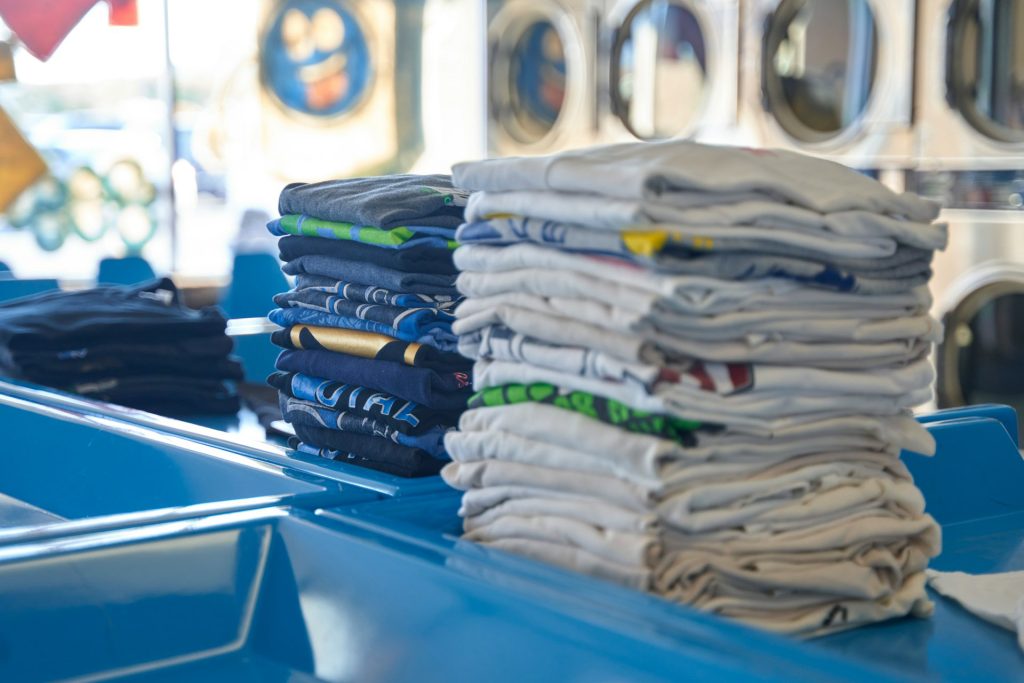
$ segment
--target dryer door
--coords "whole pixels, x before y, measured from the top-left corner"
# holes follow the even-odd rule
[[[489,26],[488,123],[490,146],[498,154],[554,151],[586,138],[587,123],[583,118],[589,76],[578,16],[572,16],[553,2],[508,2],[492,19]]]
[[[974,129],[993,141],[1024,144],[1024,0],[959,0],[951,4],[947,34],[947,63],[946,84],[948,101]]]
[[[615,30],[610,57],[610,98],[613,113],[634,136],[643,139],[657,139],[684,135],[697,125],[706,106],[710,89],[709,76],[708,32],[706,20],[691,0],[645,0],[631,6]]]
[[[1018,266],[1005,266],[981,279],[944,317],[945,336],[937,355],[937,400],[940,408],[982,403],[999,403],[1011,405],[1023,416],[1024,406],[1024,269]]]
[[[877,18],[870,0],[782,0],[766,24],[763,42],[761,75],[764,104],[784,131],[797,142],[818,143],[838,138],[854,129],[866,112],[877,81],[879,43]]]

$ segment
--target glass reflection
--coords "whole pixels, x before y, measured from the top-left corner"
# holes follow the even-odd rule
[[[768,101],[779,122],[788,133],[801,140],[813,141],[831,138],[852,125],[866,110],[875,80],[877,52],[876,25],[868,0],[784,0],[775,15],[766,42],[764,85]]]
[[[681,3],[664,0],[648,0],[639,4],[627,18],[617,33],[612,61],[613,104],[616,113],[634,135],[643,138],[663,138],[679,134],[695,119],[703,105],[707,68],[705,38],[700,22],[693,12]]]
[[[566,91],[566,70],[565,47],[556,27],[548,21],[537,21],[527,27],[513,48],[509,73],[510,101],[511,112],[523,142],[536,142],[549,133],[557,121],[562,110]]]
[[[1024,141],[1024,0],[970,0],[955,4],[950,25],[950,90],[956,105],[972,125],[987,136],[1004,141]]]

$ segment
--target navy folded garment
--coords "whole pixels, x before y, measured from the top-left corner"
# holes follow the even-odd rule
[[[334,280],[328,277],[304,274],[297,276],[295,290],[313,290],[331,293],[349,301],[397,306],[410,308],[419,307],[432,307],[451,312],[463,299],[462,295],[425,294],[398,292],[381,287]]]
[[[268,316],[271,322],[283,327],[299,324],[313,325],[321,327],[362,331],[390,336],[406,341],[428,344],[446,352],[454,352],[458,351],[457,336],[452,332],[450,323],[430,322],[424,329],[411,332],[406,332],[384,324],[352,317],[344,317],[303,308],[286,308],[272,310]]]
[[[426,434],[438,427],[447,428],[456,425],[459,417],[459,412],[433,409],[388,393],[358,385],[319,378],[299,373],[276,372],[267,377],[267,382],[283,394],[333,410],[343,410],[353,414],[370,417],[403,434],[415,435]]]
[[[444,436],[451,428],[435,428],[416,435],[405,434],[370,416],[360,415],[342,410],[331,410],[315,403],[294,398],[282,393],[279,398],[280,411],[286,421],[294,425],[301,424],[310,427],[316,427],[372,436],[388,440],[407,447],[420,449],[434,457],[445,460],[449,459],[444,447]]]
[[[430,307],[406,308],[380,304],[369,304],[353,302],[325,292],[307,289],[282,293],[274,296],[274,302],[282,308],[293,307],[323,312],[344,317],[352,317],[381,323],[406,332],[421,332],[441,324],[447,325],[449,329],[456,316]]]
[[[232,340],[224,335],[158,344],[139,344],[105,343],[61,350],[31,350],[13,351],[8,355],[7,370],[18,377],[45,384],[67,381],[70,376],[80,381],[135,374],[180,374],[185,376],[237,380],[242,378],[242,367],[228,355],[232,349]]]
[[[346,222],[388,229],[403,226],[434,226],[455,229],[463,220],[468,193],[453,188],[450,175],[390,175],[390,176],[332,180],[315,183],[293,183],[286,186],[279,196],[279,214],[303,214],[324,220]]]
[[[174,339],[164,343],[154,342],[143,345],[123,343],[116,341],[106,341],[59,349],[27,349],[11,351],[10,358],[17,365],[31,365],[73,360],[83,360],[100,357],[106,358],[121,355],[143,358],[156,358],[162,356],[174,356],[205,359],[222,358],[229,356],[233,349],[233,340],[224,334],[203,337]]]
[[[160,343],[190,337],[205,337],[223,334],[226,328],[225,318],[216,310],[195,311],[184,306],[173,283],[168,278],[128,287],[109,286],[71,292],[55,291],[17,299],[0,304],[0,348],[9,352],[24,350],[58,350],[100,343],[142,344],[151,342]],[[11,362],[7,354],[0,350],[0,366],[9,366]]]
[[[147,354],[138,355],[92,356],[82,359],[71,359],[21,366],[18,377],[37,383],[52,385],[67,383],[69,377],[80,383],[111,379],[118,379],[149,375],[168,375],[181,378],[240,381],[244,375],[242,367],[238,361],[228,358],[192,358],[181,356],[151,356]]]
[[[436,475],[445,464],[445,461],[433,457],[422,450],[411,448],[377,437],[307,426],[300,424],[293,424],[296,436],[301,442],[319,449],[320,455],[404,477],[417,477]]]
[[[57,387],[89,398],[165,415],[235,414],[240,408],[240,402],[233,390],[222,382],[158,375],[149,375],[78,383]]]
[[[303,256],[318,255],[350,261],[361,261],[404,272],[450,274],[457,273],[450,249],[423,245],[413,245],[401,250],[387,249],[350,240],[334,240],[316,237],[298,236],[287,236],[280,239],[278,243],[281,260],[287,262]]]
[[[295,437],[291,437],[288,441],[289,447],[300,452],[331,460],[354,465],[396,476],[407,478],[417,478],[427,476],[433,476],[439,473],[439,469],[435,469],[433,465],[429,463],[423,464],[416,468],[408,469],[399,467],[392,463],[382,463],[367,459],[352,453],[347,453],[305,444]],[[443,467],[444,461],[434,460]]]
[[[345,354],[320,351],[303,351],[285,350],[279,355],[276,366],[278,370],[303,374],[373,388],[438,410],[464,410],[468,399],[472,392],[470,374],[460,371],[439,371],[380,360],[370,360]]]
[[[383,287],[392,290],[412,293],[439,294],[455,297],[459,296],[455,284],[456,276],[425,273],[408,273],[366,262],[338,259],[325,256],[312,255],[300,257],[284,264],[282,270],[289,275],[316,275],[329,277],[336,281],[343,280],[360,284]]]
[[[386,360],[411,366],[429,368],[437,370],[461,370],[469,372],[473,363],[460,354],[441,351],[430,345],[401,340],[392,336],[361,331],[296,324],[274,332],[271,337],[274,344],[285,349],[332,351],[370,359]]]

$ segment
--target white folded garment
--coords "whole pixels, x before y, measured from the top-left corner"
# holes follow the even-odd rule
[[[662,384],[674,391],[713,393],[726,396],[743,392],[791,390],[809,394],[875,394],[883,396],[899,396],[928,387],[934,382],[934,367],[926,357],[904,365],[878,370],[848,371],[748,363],[707,363],[696,361],[671,360],[661,364],[622,361],[606,353],[583,347],[547,343],[512,331],[502,326],[490,326],[460,337],[459,348],[468,358],[526,364],[566,374],[637,385],[653,394]]]
[[[924,590],[924,573],[920,572],[909,576],[895,593],[882,600],[825,599],[818,605],[788,608],[784,597],[774,596],[753,605],[747,597],[723,597],[710,599],[697,605],[701,609],[739,620],[749,625],[771,631],[810,638],[830,634],[864,625],[911,615],[919,618],[930,617],[934,608]]]
[[[897,591],[907,577],[922,571],[928,559],[908,546],[894,549],[880,544],[859,549],[848,557],[828,557],[814,561],[807,558],[784,558],[742,557],[693,551],[684,551],[668,555],[654,571],[654,580],[659,592],[676,600],[698,604],[717,595],[743,596],[755,604],[765,601],[774,595],[783,599],[800,600],[806,603],[820,602],[824,596],[833,599],[850,598],[876,600],[885,599]]]
[[[690,488],[675,492],[651,487],[651,483],[640,483],[593,473],[506,461],[485,459],[469,462],[452,462],[441,472],[449,485],[462,490],[494,486],[515,486],[587,496],[587,486],[592,487],[592,496],[616,506],[640,513],[654,511],[681,546],[729,540],[738,548],[745,543],[752,553],[763,547],[766,540],[775,543],[782,536],[790,540],[794,549],[821,548],[825,538],[835,547],[855,535],[857,530],[833,527],[847,517],[871,514],[879,518],[894,514],[905,516],[923,508],[920,496],[909,482],[893,480],[880,471],[853,463],[837,463],[826,472],[827,466],[803,468],[808,476],[816,478],[804,484],[787,481],[782,477],[759,481],[760,488],[732,501],[724,501],[721,507],[694,508],[693,497],[706,488],[709,495],[727,490],[728,483],[687,482]],[[756,530],[749,534],[746,526]],[[733,531],[742,535],[732,538]]]
[[[663,378],[676,375],[666,372],[667,368],[656,364],[624,361],[605,352],[583,347],[547,343],[515,332],[503,326],[490,326],[460,336],[458,342],[458,352],[470,359],[493,360],[523,363],[595,379],[606,380],[636,384],[650,391]]]
[[[718,306],[709,306],[707,301],[700,301],[697,307],[686,307],[686,301],[662,297],[656,290],[672,288],[673,284],[642,287],[605,278],[590,272],[594,265],[584,255],[565,254],[572,265],[581,265],[587,272],[554,266],[525,266],[518,268],[487,270],[464,270],[457,276],[456,287],[467,297],[485,297],[515,292],[522,292],[539,296],[590,299],[643,315],[655,315],[660,312],[702,316],[708,325],[719,314],[744,315],[750,323],[773,317],[782,312],[803,312],[809,309],[824,309],[830,313],[865,319],[899,317],[929,310],[933,300],[927,287],[919,287],[902,294],[876,295],[831,292],[806,288],[790,281],[772,280],[768,288],[754,281],[737,295],[725,297]],[[484,268],[490,259],[498,266],[507,265],[493,246],[466,245],[456,250],[456,258]],[[696,284],[692,291],[695,299],[704,291],[709,299],[715,296],[713,279],[689,277]],[[559,254],[555,250],[539,248],[532,245],[515,245],[505,249],[516,250],[523,246]],[[659,276],[671,278],[678,284],[685,276]],[[618,261],[606,268],[614,274]]]
[[[737,281],[692,275],[676,275],[657,273],[622,258],[568,252],[527,243],[508,246],[462,245],[453,254],[454,263],[460,271],[492,274],[497,272],[539,269],[548,271],[542,279],[552,280],[551,287],[583,289],[588,282],[573,283],[574,278],[566,273],[575,273],[626,287],[606,286],[602,289],[594,289],[591,298],[603,299],[605,292],[620,298],[632,297],[637,289],[656,295],[655,300],[667,310],[696,314],[710,314],[741,310],[757,310],[763,306],[798,310],[819,309],[835,312],[849,309],[917,306],[922,299],[931,300],[926,288],[920,287],[899,293],[867,295],[811,288],[791,280],[771,278]],[[554,281],[567,278],[565,285],[558,285]],[[469,292],[468,275],[462,281]],[[628,305],[622,305],[629,310],[638,310]],[[535,287],[548,287],[546,282]]]
[[[938,215],[939,205],[908,193],[896,194],[878,182],[838,163],[783,150],[755,150],[732,147],[719,147],[678,139],[661,142],[629,143],[575,150],[549,156],[501,158],[457,164],[453,169],[453,182],[458,188],[476,191],[546,190],[586,193],[636,200],[651,199],[681,207],[734,203],[749,200],[774,201],[798,206],[822,213],[863,210],[916,221],[931,221]]]
[[[639,513],[649,513],[656,497],[645,487],[599,474],[562,470],[519,463],[494,460],[483,460],[468,463],[450,462],[442,469],[441,474],[445,482],[453,488],[464,491],[476,488],[497,487],[522,487],[590,497]]]
[[[587,523],[603,529],[639,534],[652,533],[658,530],[657,516],[652,513],[639,513],[585,496],[578,496],[551,491],[536,490],[525,487],[491,487],[470,490],[464,493],[459,513],[464,519],[464,526],[467,531],[506,515],[522,517],[540,516],[547,517],[559,517]]]
[[[661,535],[667,552],[689,549],[699,549],[709,552],[725,552],[738,556],[765,554],[798,561],[798,555],[820,551],[859,547],[872,544],[915,543],[926,557],[933,557],[941,551],[941,531],[933,518],[926,514],[908,517],[906,511],[900,507],[890,508],[883,505],[864,509],[838,518],[823,518],[819,523],[801,526],[796,528],[726,529],[709,533],[691,534],[680,532],[667,522]]]
[[[525,364],[500,361],[479,361],[474,364],[473,385],[476,390],[512,384],[548,383],[564,389],[587,392],[615,400],[638,410],[675,416],[684,419],[717,424],[725,424],[739,432],[768,435],[773,430],[773,422],[780,419],[810,421],[858,413],[871,416],[901,415],[908,408],[928,401],[931,397],[931,388],[927,387],[895,396],[873,396],[869,394],[805,393],[783,390],[741,393],[722,397],[711,392],[693,391],[681,385],[661,384],[652,395],[640,385],[598,380]]]
[[[745,471],[732,465],[719,474],[710,463],[703,477],[689,477],[659,481],[629,472],[621,474],[609,471],[616,467],[613,461],[581,457],[570,463],[571,452],[552,446],[516,461],[500,458],[527,441],[509,434],[493,434],[496,444],[489,449],[477,439],[472,453],[462,450],[467,441],[459,440],[453,458],[461,464],[488,462],[499,468],[512,462],[537,468],[538,486],[555,476],[565,478],[575,471],[614,477],[646,490],[649,500],[655,501],[658,517],[674,528],[687,533],[699,533],[754,524],[762,528],[772,527],[778,521],[786,530],[813,523],[818,519],[835,519],[842,515],[883,506],[897,507],[910,513],[921,513],[925,503],[910,481],[894,479],[886,469],[888,462],[874,463],[858,454],[825,454],[828,458],[809,459],[805,462],[784,461],[773,466],[751,459]],[[605,471],[600,470],[600,464],[606,464]]]
[[[791,341],[782,336],[754,335],[740,340],[705,341],[649,329],[635,333],[618,331],[567,317],[503,304],[457,320],[451,326],[456,335],[466,335],[490,326],[502,325],[516,332],[545,342],[572,346],[581,345],[601,351],[628,362],[658,362],[674,354],[706,361],[736,363],[753,362],[837,369],[882,367],[893,364],[911,362],[926,354],[930,348],[930,337],[867,342],[827,342]]]
[[[661,550],[657,535],[652,533],[637,534],[600,528],[592,524],[563,517],[503,515],[489,522],[475,525],[463,536],[468,540],[490,541],[506,538],[515,538],[556,543],[579,548],[595,556],[620,565],[649,568],[658,560]]]
[[[552,230],[573,230],[575,234],[567,238],[577,241],[579,229],[597,232],[601,237],[586,242],[594,244],[592,251],[611,251],[600,247],[609,245],[603,241],[612,238],[622,239],[642,253],[650,253],[656,244],[670,244],[700,252],[743,252],[764,254],[775,253],[789,249],[797,255],[823,260],[887,258],[896,255],[901,246],[896,240],[888,237],[866,237],[854,239],[828,234],[822,231],[811,231],[743,225],[716,225],[685,223],[667,217],[662,220],[648,220],[644,223],[619,223],[609,227],[578,222],[587,218],[577,218],[575,222],[562,222],[546,221]],[[592,195],[576,195],[576,201],[596,200],[597,205],[603,204],[601,199]],[[539,220],[543,217],[526,214],[508,221]]]
[[[751,463],[766,468],[781,460],[820,453],[860,452],[884,455],[892,470],[903,476],[904,466],[896,457],[905,445],[928,446],[932,441],[927,431],[913,419],[890,420],[885,424],[877,424],[865,419],[841,418],[782,430],[770,438],[724,432],[694,431],[692,446],[651,435],[627,431],[576,412],[538,403],[522,403],[469,410],[460,417],[459,430],[446,433],[446,449],[458,460],[494,458],[509,450],[508,459],[524,462],[530,460],[539,464],[541,459],[557,462],[555,458],[545,453],[545,447],[557,447],[580,455],[578,459],[567,459],[562,467],[569,469],[594,469],[600,472],[625,476],[668,479],[670,471],[680,477],[705,461]],[[502,435],[515,436],[531,444],[519,442],[512,448],[502,448],[500,442]],[[495,435],[492,443],[487,442],[487,434]],[[607,460],[607,463],[594,463],[590,460]]]
[[[974,575],[961,572],[944,572],[933,570],[927,570],[928,584],[937,592],[956,601],[971,613],[991,623],[1016,633],[1019,645],[1024,651],[1024,571]]]
[[[924,590],[924,573],[910,574],[897,591],[883,600],[836,599],[820,595],[776,592],[754,600],[750,594],[722,588],[721,595],[704,598],[696,608],[736,619],[752,626],[771,631],[804,637],[816,637],[883,620],[905,616],[929,617],[934,609]],[[552,542],[513,538],[504,538],[482,543],[488,546],[644,591],[651,591],[651,570],[621,565],[605,560],[578,548]],[[462,565],[457,556],[450,561],[459,563],[461,572],[474,573],[482,572],[479,563]],[[488,577],[499,582],[504,576]],[[673,594],[663,596],[673,601]]]
[[[844,342],[875,342],[913,339],[937,342],[942,338],[940,324],[925,311],[899,317],[859,319],[844,312],[841,316],[829,311],[762,311],[758,314],[743,313],[718,315],[711,318],[660,311],[645,315],[594,300],[581,298],[545,297],[519,292],[510,292],[487,297],[471,297],[462,302],[455,313],[459,320],[488,319],[505,306],[584,322],[588,324],[612,330],[646,337],[655,334],[675,335],[697,341],[750,341],[764,339],[825,343]]]
[[[446,436],[446,448],[455,462],[466,464],[480,462],[504,462],[539,467],[538,477],[567,477],[576,472],[612,477],[647,491],[651,500],[660,500],[658,509],[673,519],[692,519],[692,512],[717,506],[706,501],[712,496],[741,495],[750,500],[773,497],[772,505],[752,512],[776,510],[770,519],[796,523],[799,517],[817,505],[826,516],[825,507],[859,505],[863,500],[884,497],[887,502],[918,512],[923,510],[923,503],[904,466],[894,455],[872,451],[840,451],[827,449],[801,454],[799,445],[790,453],[782,448],[763,454],[755,447],[739,456],[694,462],[686,459],[649,461],[656,458],[634,458],[633,454],[613,451],[597,454],[573,450],[505,432],[462,432]],[[850,487],[843,494],[831,495],[813,503],[803,499],[790,511],[785,506],[808,491],[820,492],[841,486]],[[885,476],[892,484],[866,484],[868,480]],[[864,481],[852,480],[851,472],[862,475]],[[735,503],[722,502],[717,507],[734,507]]]
[[[466,222],[488,220],[495,216],[512,215],[529,217],[606,231],[651,230],[653,225],[677,227],[684,230],[692,226],[711,228],[734,228],[742,226],[756,229],[762,239],[773,239],[777,233],[790,233],[798,239],[794,246],[807,248],[810,240],[800,242],[798,238],[830,238],[835,242],[852,241],[874,248],[871,240],[886,239],[908,246],[934,250],[944,250],[948,239],[946,225],[908,221],[869,211],[859,210],[823,213],[784,203],[769,201],[745,201],[695,207],[674,206],[654,198],[639,201],[589,194],[535,190],[531,191],[478,192],[471,195],[466,211]],[[827,253],[843,253],[840,249]]]
[[[610,581],[636,589],[646,591],[650,589],[651,571],[647,568],[634,565],[623,565],[609,561],[578,548],[559,543],[519,538],[501,538],[482,542],[483,545],[520,555]]]

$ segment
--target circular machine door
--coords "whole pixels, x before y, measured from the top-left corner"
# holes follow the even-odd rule
[[[367,35],[362,23],[352,9],[338,0],[286,0],[278,5],[270,17],[261,40],[260,59],[260,74],[262,86],[284,111],[318,119],[332,119],[355,110],[369,92],[373,74]]]
[[[1007,267],[1004,271],[995,272],[977,283],[942,319],[945,327],[944,338],[937,352],[937,399],[939,407],[953,407],[970,404],[997,403],[1011,405],[1024,417],[1024,269]]]
[[[949,101],[976,130],[993,140],[1012,143],[1024,143],[1024,0],[959,0],[950,7],[947,38],[947,93]]]
[[[519,4],[506,5],[490,25],[490,70],[488,84],[492,134],[501,145],[529,147],[545,146],[552,142],[564,125],[571,97],[578,97],[574,80],[582,77],[577,51],[581,49],[579,39],[568,17],[547,7],[547,3],[526,8]]]
[[[692,4],[684,0],[643,0],[632,8],[616,31],[613,40],[610,69],[611,97],[613,111],[632,134],[641,139],[657,139],[683,135],[697,124],[706,102],[709,88],[707,42],[704,24]]]
[[[826,142],[852,132],[867,110],[876,81],[878,42],[877,20],[870,0],[782,0],[768,22],[764,37],[762,63],[762,86],[765,105],[785,132],[797,141],[811,143]]]

